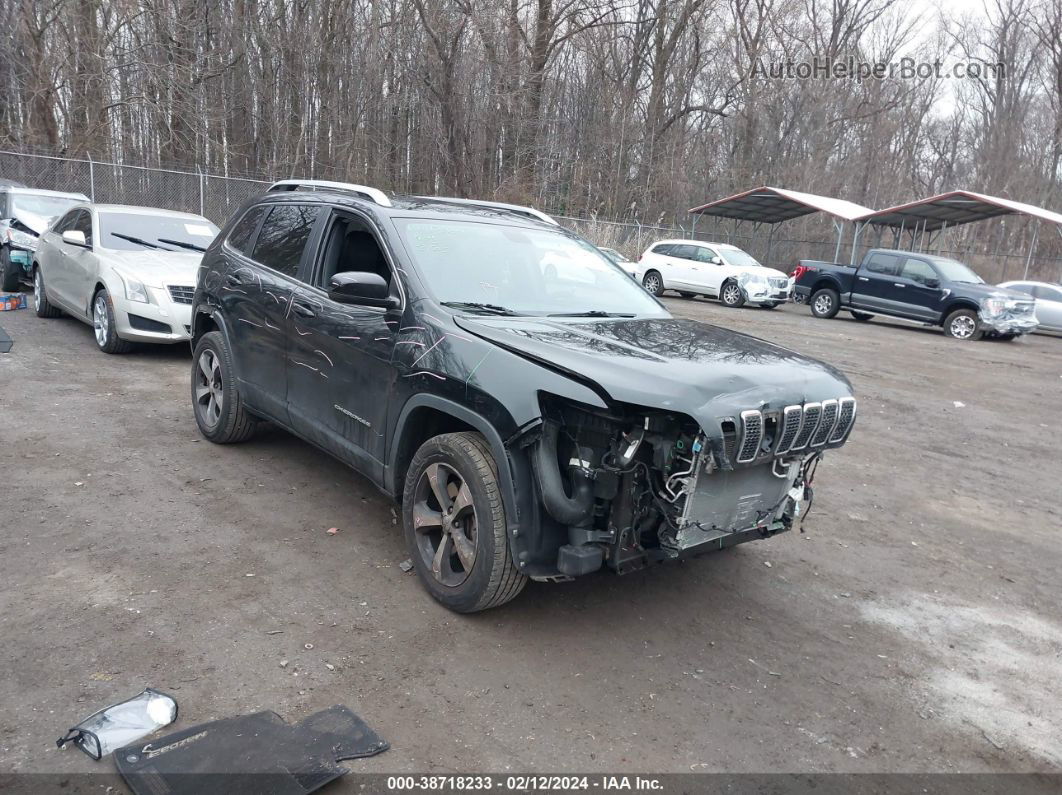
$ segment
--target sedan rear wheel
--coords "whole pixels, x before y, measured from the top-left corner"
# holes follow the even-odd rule
[[[43,276],[39,265],[34,270],[34,305],[36,316],[43,318],[54,318],[61,316],[61,311],[50,303],[47,297],[44,284]]]

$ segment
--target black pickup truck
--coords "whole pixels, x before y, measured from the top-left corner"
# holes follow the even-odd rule
[[[814,316],[831,319],[844,307],[858,320],[866,321],[879,314],[942,327],[947,335],[960,340],[979,339],[987,334],[1008,340],[1028,333],[1038,326],[1034,314],[1035,302],[1026,295],[987,284],[965,264],[951,259],[923,253],[872,248],[859,266],[802,260],[793,273],[795,301],[808,303]]]

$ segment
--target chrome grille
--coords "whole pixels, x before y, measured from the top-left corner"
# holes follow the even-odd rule
[[[168,289],[171,299],[174,303],[188,304],[192,304],[195,288],[194,286],[181,286],[169,285]]]
[[[789,451],[797,437],[801,427],[803,418],[803,408],[798,405],[790,405],[783,410],[780,429],[778,436],[778,441],[774,450],[775,454],[781,454]]]
[[[749,410],[741,413],[742,434],[736,460],[740,463],[754,461],[759,450],[763,435],[763,416],[761,412],[756,410]]]
[[[822,414],[818,429],[812,438],[811,443],[811,447],[819,447],[826,443],[835,426],[838,416],[838,401],[835,399],[831,399],[822,402]]]
[[[791,448],[791,451],[797,451],[802,450],[807,447],[818,426],[822,411],[822,405],[816,402],[804,404],[804,419],[803,424],[799,433]]]
[[[840,400],[840,408],[837,422],[833,432],[828,439],[830,443],[842,441],[854,422],[856,411],[856,399],[849,397]]]
[[[784,289],[788,287],[788,279],[780,277],[769,277],[768,281],[771,287],[775,289]]]

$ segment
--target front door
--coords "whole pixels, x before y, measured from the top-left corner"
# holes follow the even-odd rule
[[[377,273],[391,285],[393,295],[400,296],[394,272],[370,221],[352,211],[336,211],[328,218],[314,256],[307,281],[293,298],[291,318],[293,325],[287,365],[288,403],[293,428],[375,479],[381,478],[386,451],[384,431],[395,375],[392,362],[399,315],[397,311],[333,301],[328,294],[327,285],[335,273],[355,271]]]
[[[718,297],[720,288],[726,271],[722,258],[713,249],[703,246],[695,246],[693,268],[691,277],[695,285],[711,296]]]
[[[904,284],[903,297],[906,303],[904,310],[907,316],[934,322],[941,318],[944,294],[939,275],[927,260],[916,257],[906,257],[901,265],[899,277],[895,282]]]

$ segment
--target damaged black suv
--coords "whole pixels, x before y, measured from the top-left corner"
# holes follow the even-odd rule
[[[397,500],[414,566],[429,594],[453,610],[472,613],[515,598],[529,579],[561,581],[607,566],[620,573],[765,537],[790,529],[808,502],[813,471],[824,450],[844,444],[855,421],[856,405],[848,380],[830,366],[743,334],[674,317],[598,249],[537,213],[438,199],[390,197],[377,189],[342,183],[288,180],[279,183],[234,215],[205,254],[194,299],[192,393],[196,421],[206,438],[219,444],[245,440],[263,419],[288,429],[352,466]]]

